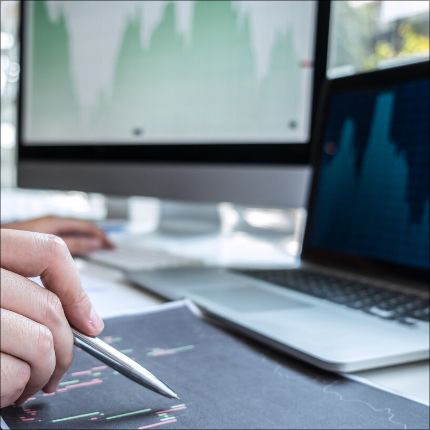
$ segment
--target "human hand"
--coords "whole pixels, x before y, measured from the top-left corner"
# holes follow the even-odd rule
[[[82,220],[64,218],[52,216],[47,216],[26,221],[7,224],[3,225],[3,228],[28,231],[51,234],[61,237],[67,245],[72,255],[84,255],[90,252],[100,249],[110,249],[114,247],[113,243],[109,239],[105,233],[94,223]]]
[[[93,308],[88,297],[80,285],[79,276],[65,242],[56,236],[30,232],[1,229],[1,336],[0,340],[1,362],[1,382],[0,386],[1,408],[14,403],[21,404],[43,387],[44,392],[54,392],[60,380],[72,361],[73,337],[69,323],[85,334],[95,336],[102,331],[104,324]],[[40,276],[45,289],[27,278]]]

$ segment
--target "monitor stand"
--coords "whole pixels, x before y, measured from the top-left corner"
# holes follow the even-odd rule
[[[126,197],[109,196],[105,196],[105,200],[106,218],[108,220],[121,220],[125,221],[129,220],[130,216],[129,203],[129,199]]]
[[[221,219],[218,205],[214,204],[199,204],[160,200],[157,205],[158,209],[158,222],[157,233],[167,236],[188,236],[218,234],[221,229]],[[130,220],[135,213],[136,207],[131,210],[131,200],[126,197],[119,197],[107,196],[105,202],[107,220]],[[136,197],[135,200],[139,200],[138,211],[146,211],[150,208],[144,202],[148,199]],[[145,218],[144,214],[139,214],[138,218]],[[149,199],[154,202],[155,199]],[[151,207],[152,211],[155,208]]]
[[[303,230],[305,215],[304,210],[298,209],[283,210],[275,209],[254,209],[232,204],[199,204],[143,198],[139,197],[129,198],[108,196],[106,200],[106,220],[130,220],[138,219],[147,221],[151,218],[153,231],[163,236],[179,237],[212,235],[222,233],[225,237],[238,232],[242,232],[261,240],[277,241],[286,239],[300,243]],[[262,225],[259,219],[264,219],[266,225]]]
[[[160,201],[159,221],[158,232],[163,235],[178,236],[210,235],[219,233],[221,229],[221,218],[217,204],[202,204],[186,203],[167,201]]]

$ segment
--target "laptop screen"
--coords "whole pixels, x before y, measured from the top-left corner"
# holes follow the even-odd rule
[[[429,82],[428,77],[401,82],[388,87],[349,89],[333,93],[328,100],[319,171],[314,187],[313,205],[310,217],[310,226],[306,242],[314,249],[354,257],[364,257],[414,268],[429,269]]]

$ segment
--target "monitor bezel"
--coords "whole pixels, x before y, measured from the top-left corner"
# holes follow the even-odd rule
[[[423,61],[393,68],[373,71],[326,81],[324,85],[317,121],[317,128],[314,139],[312,157],[313,175],[308,204],[308,216],[303,243],[302,254],[303,260],[335,269],[352,271],[360,275],[384,278],[388,280],[403,280],[407,282],[414,281],[421,285],[423,283],[428,289],[429,281],[429,269],[424,269],[411,266],[388,262],[374,258],[352,256],[313,247],[310,242],[310,237],[312,226],[315,221],[313,217],[319,185],[319,177],[324,139],[326,119],[328,115],[328,105],[331,96],[342,91],[377,88],[382,89],[387,88],[410,79],[429,78],[429,61]]]
[[[98,162],[118,162],[154,164],[164,163],[188,165],[197,164],[214,165],[218,164],[231,165],[308,165],[310,161],[310,143],[313,133],[321,85],[325,78],[327,59],[327,50],[329,37],[330,1],[318,0],[317,9],[314,55],[315,62],[311,103],[311,116],[309,138],[306,143],[251,143],[194,144],[153,145],[146,143],[129,145],[110,143],[105,145],[83,144],[78,145],[64,142],[60,145],[40,145],[24,143],[24,105],[25,80],[26,56],[26,9],[22,1],[20,11],[20,37],[21,45],[20,54],[21,78],[19,82],[18,93],[17,135],[18,149],[18,161],[36,161]]]

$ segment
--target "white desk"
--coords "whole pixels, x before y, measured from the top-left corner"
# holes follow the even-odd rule
[[[257,265],[263,267],[269,264],[294,264],[294,258],[288,255],[285,243],[271,243],[267,241],[255,239],[245,234],[235,234],[229,237],[218,235],[203,237],[174,239],[162,237],[150,232],[156,224],[153,218],[156,214],[153,201],[142,201],[141,213],[147,214],[138,222],[130,225],[130,239],[136,244],[151,245],[187,256],[201,258],[209,263],[230,266],[238,266]],[[126,283],[120,272],[102,267],[79,259],[77,263],[82,276],[83,284],[101,315],[105,317],[140,311],[159,303],[159,299],[141,290]],[[429,405],[429,361],[363,372],[355,375],[370,384],[387,389],[425,404]],[[27,204],[15,215],[11,209],[14,207],[13,200],[17,198],[26,201],[25,191],[18,193],[8,193],[2,197],[2,211],[6,204],[8,218],[22,218],[24,211],[26,216],[41,215],[48,206],[50,213],[56,213],[55,201],[60,205],[62,215],[87,216],[94,214],[87,202],[81,201],[82,207],[75,206],[80,202],[78,196],[74,195],[59,197],[57,192],[51,199],[48,194],[38,195],[37,202],[32,205],[35,209],[35,213],[29,213]],[[99,200],[95,198],[97,212],[94,218],[100,218],[103,213]],[[35,201],[35,196],[32,192],[31,200]],[[14,206],[20,208],[20,204]],[[67,210],[68,201],[70,205]]]

